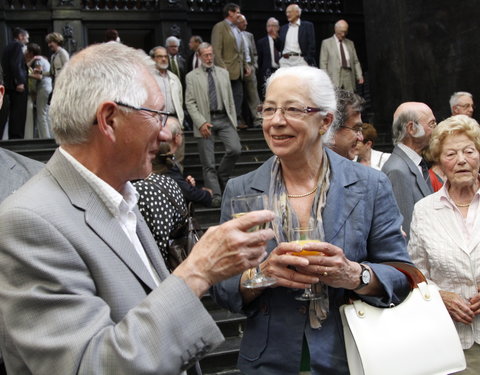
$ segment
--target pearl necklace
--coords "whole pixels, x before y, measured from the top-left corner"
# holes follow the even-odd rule
[[[288,194],[286,195],[290,198],[301,198],[306,197],[310,195],[311,195],[317,191],[318,186],[315,186],[315,188],[309,192],[302,194]]]
[[[468,207],[472,204],[470,203],[472,202],[464,204],[460,204],[454,201],[454,202],[456,206],[461,208]]]

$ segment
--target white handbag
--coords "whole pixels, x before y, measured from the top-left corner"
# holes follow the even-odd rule
[[[408,276],[412,286],[412,290],[407,298],[399,305],[388,308],[375,307],[358,300],[340,307],[345,339],[345,344],[350,375],[440,375],[453,373],[466,368],[465,358],[457,331],[436,287],[428,284],[423,274],[415,267],[405,263],[392,262],[386,263],[400,270]]]

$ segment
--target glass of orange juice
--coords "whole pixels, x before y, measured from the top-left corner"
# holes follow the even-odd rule
[[[298,244],[303,245],[309,243],[320,242],[317,227],[307,227],[293,228],[288,231],[288,237],[289,242]],[[316,300],[321,299],[323,296],[314,292],[310,286],[309,288],[305,288],[303,294],[295,298],[298,300],[305,301]],[[313,256],[324,255],[321,251],[305,250],[303,249],[299,252],[293,252],[292,255],[299,256]]]

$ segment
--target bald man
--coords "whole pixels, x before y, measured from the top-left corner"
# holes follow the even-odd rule
[[[349,27],[348,23],[344,20],[340,20],[335,23],[333,36],[322,41],[320,56],[320,68],[327,72],[336,87],[352,92],[355,91],[356,83],[363,84],[364,82],[361,66],[359,61],[357,55],[353,41],[346,38]]]
[[[409,239],[410,224],[415,203],[424,197],[432,193],[433,191],[428,175],[428,168],[425,161],[422,157],[422,153],[428,146],[432,132],[436,125],[436,118],[428,105],[418,102],[407,102],[401,104],[394,113],[392,129],[393,141],[395,145],[391,156],[383,166],[382,170],[390,179],[397,202],[404,219],[402,227]]]

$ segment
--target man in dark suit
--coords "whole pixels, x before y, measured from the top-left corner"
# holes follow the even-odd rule
[[[184,87],[184,82],[186,71],[186,61],[179,53],[180,40],[174,36],[171,36],[166,39],[165,46],[167,50],[169,57],[169,65],[168,69],[172,72],[177,75],[181,82]]]
[[[267,78],[275,71],[279,68],[280,53],[276,47],[274,42],[278,38],[279,26],[279,22],[276,18],[272,17],[267,20],[266,30],[267,28],[267,35],[257,41],[258,65],[258,79],[260,83],[259,91],[262,97],[263,97],[264,86]]]
[[[8,117],[9,123],[9,139],[23,139],[24,137],[28,92],[28,77],[26,64],[24,54],[24,47],[29,41],[29,33],[25,30],[17,27],[13,32],[13,36],[14,40],[8,44],[4,50],[2,60],[2,66],[4,74],[4,83],[8,100],[2,113],[0,124],[0,138],[3,132]]]
[[[281,67],[307,65],[316,66],[315,56],[315,33],[313,24],[311,22],[300,20],[301,12],[301,8],[296,4],[290,4],[286,10],[286,15],[289,23],[281,27],[279,37],[277,40],[277,49],[281,52],[282,56],[279,62]]]
[[[199,45],[203,42],[203,39],[198,35],[194,35],[190,38],[189,43],[189,48],[191,52],[187,59],[187,73],[195,69],[201,65],[201,61],[197,53],[196,53]]]
[[[395,112],[392,128],[393,139],[395,146],[391,155],[382,168],[382,170],[390,179],[397,202],[404,219],[402,227],[408,239],[413,210],[416,202],[433,192],[428,173],[428,168],[425,161],[422,157],[422,153],[428,146],[432,131],[436,125],[436,121],[431,109],[426,104],[417,102],[407,102],[400,105]]]

